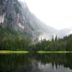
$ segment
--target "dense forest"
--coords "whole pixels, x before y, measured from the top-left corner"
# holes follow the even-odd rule
[[[47,51],[45,50],[50,51],[71,51],[72,49],[72,35],[67,36],[62,39],[58,39],[56,35],[56,38],[51,40],[52,41],[47,40],[43,40],[39,42],[33,44],[31,39],[23,34],[22,34],[18,32],[19,33],[11,31],[7,29],[2,29],[4,28],[0,27],[0,50],[22,50],[35,51],[39,51],[40,50]]]
[[[25,35],[20,33],[21,32],[14,32],[8,29],[7,29],[0,27],[0,50],[19,50],[17,49],[22,50],[23,49],[24,50],[28,48],[30,43],[31,39],[30,39],[26,36]]]

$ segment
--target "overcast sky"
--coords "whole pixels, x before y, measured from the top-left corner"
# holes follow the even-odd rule
[[[61,29],[65,28],[72,27],[72,0],[25,0],[25,2],[26,2],[31,12],[34,14],[41,20],[46,24],[53,27],[57,29]],[[20,0],[23,1],[24,1],[24,0]]]

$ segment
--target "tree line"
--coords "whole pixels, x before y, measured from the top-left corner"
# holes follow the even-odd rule
[[[22,33],[12,32],[6,29],[4,29],[0,27],[0,50],[23,50],[36,51],[42,50],[45,51],[61,51],[59,50],[64,51],[71,51],[72,49],[72,35],[66,36],[62,39],[58,39],[57,36],[54,40],[53,37],[51,41],[47,40],[43,40],[39,42],[35,43],[37,44],[32,44],[32,40],[28,37],[23,34],[24,35],[20,34]]]

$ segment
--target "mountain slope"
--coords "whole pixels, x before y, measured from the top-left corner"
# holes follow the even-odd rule
[[[34,40],[38,38],[42,39],[43,38],[52,39],[52,37],[58,35],[59,39],[61,37],[59,36],[64,36],[66,35],[62,35],[65,33],[60,33],[63,31],[59,31],[49,26],[47,26],[33,15],[29,10],[25,2],[23,3],[17,0],[0,0],[0,26],[4,28],[8,28],[6,29],[12,31],[20,32],[26,35]]]
[[[36,38],[41,34],[49,32],[51,33],[52,32],[48,31],[46,27],[44,27],[45,25],[40,21],[31,13],[30,12],[26,4],[27,3],[23,3],[23,4],[19,2],[17,1],[19,0],[0,0],[0,4],[1,2],[0,7],[1,7],[0,12],[0,26],[3,26],[1,27],[6,28],[12,31],[19,31],[28,35],[29,37]]]

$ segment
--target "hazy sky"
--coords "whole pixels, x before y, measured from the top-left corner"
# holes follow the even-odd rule
[[[53,27],[57,29],[61,29],[65,28],[72,27],[72,0],[25,0],[29,8],[32,13],[36,15],[36,16],[46,24]],[[20,0],[23,1],[24,1],[24,0]]]

